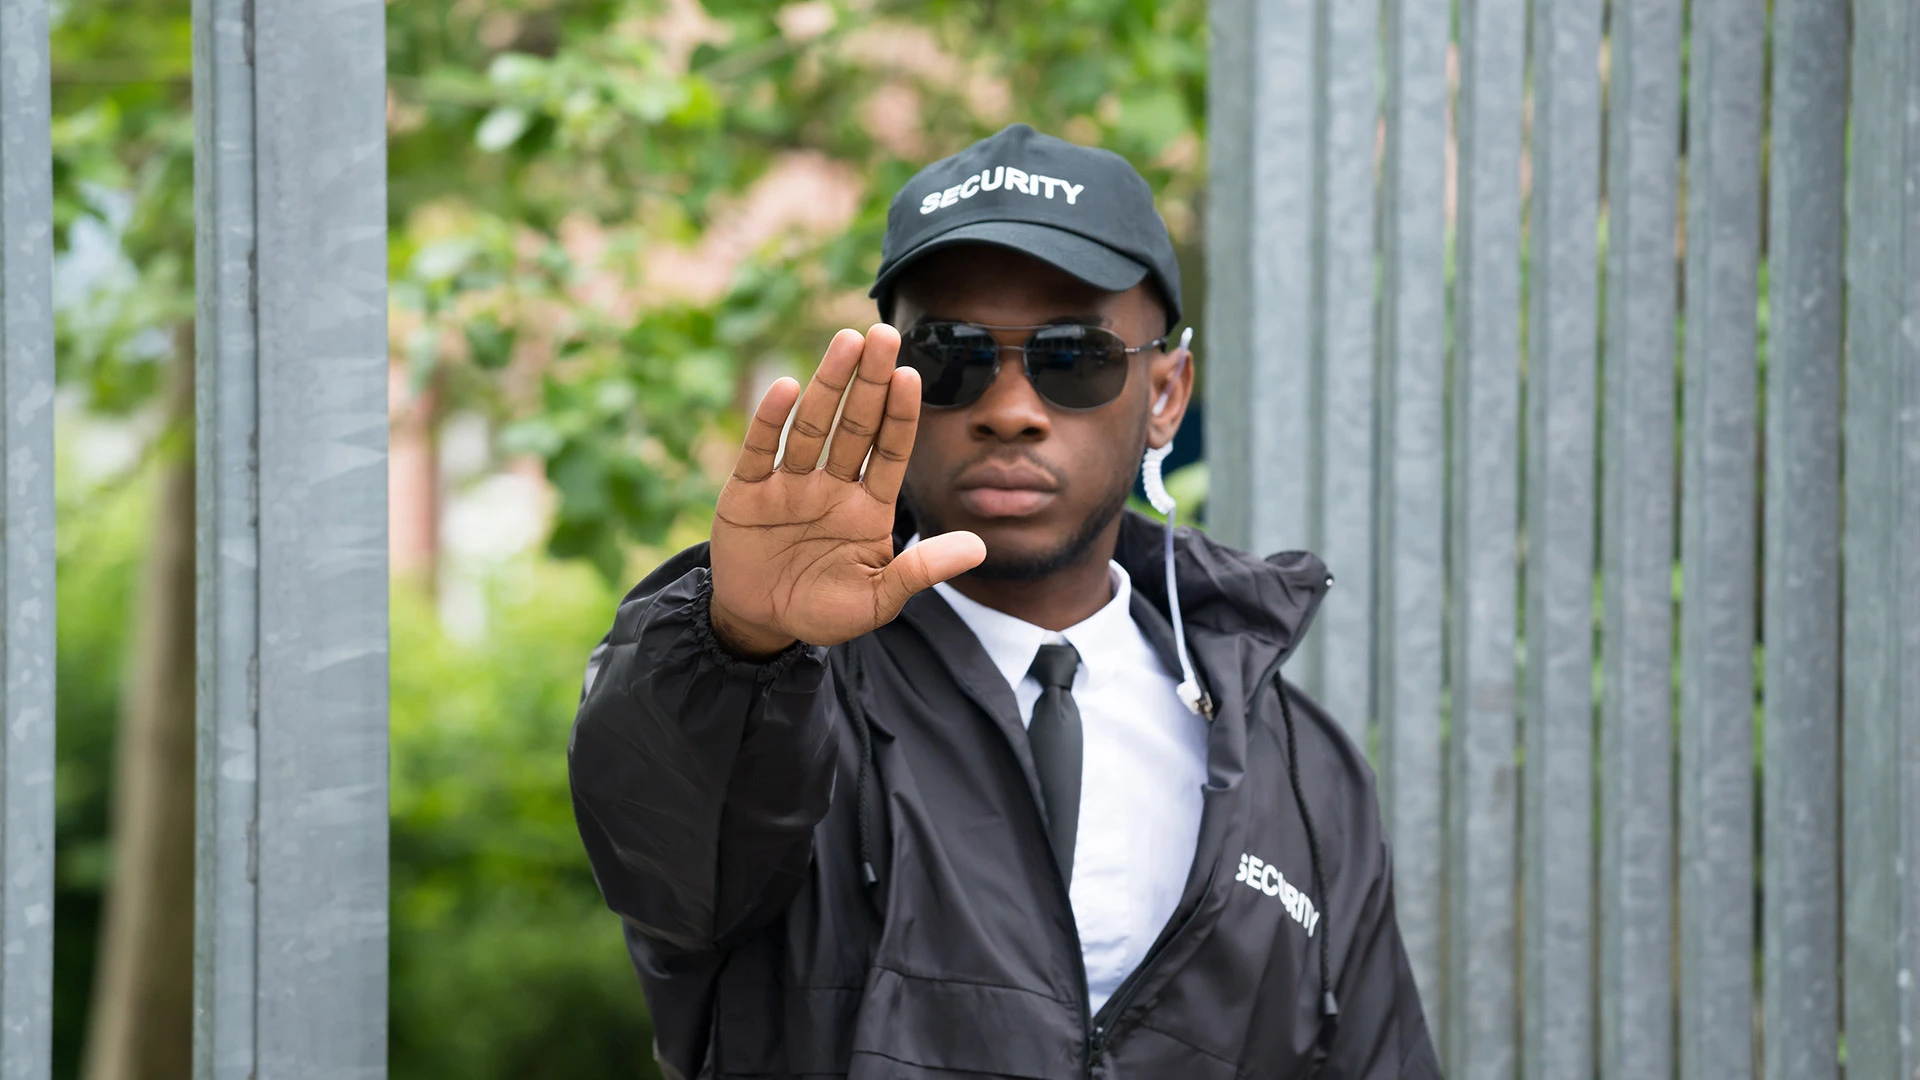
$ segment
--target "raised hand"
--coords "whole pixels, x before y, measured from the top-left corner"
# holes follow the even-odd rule
[[[864,336],[846,329],[835,336],[803,395],[793,378],[776,380],[756,409],[737,466],[719,496],[712,532],[712,623],[722,643],[737,655],[770,656],[796,641],[829,646],[859,636],[890,621],[913,594],[976,566],[986,557],[983,540],[969,531],[926,538],[895,559],[891,535],[896,501],[921,412],[919,373],[894,366],[901,342],[896,329],[878,323]],[[780,431],[799,398],[783,456],[779,454]],[[833,417],[844,393],[846,400],[836,427]]]

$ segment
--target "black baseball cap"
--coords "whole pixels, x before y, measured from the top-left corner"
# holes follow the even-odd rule
[[[1180,274],[1170,237],[1145,180],[1125,158],[1109,151],[1081,146],[1041,133],[1024,124],[1015,124],[921,170],[895,196],[890,206],[880,268],[870,296],[877,299],[883,316],[890,317],[893,284],[907,267],[933,252],[969,242],[1002,247],[1034,257],[1096,287],[1117,293],[1150,277],[1167,307],[1169,331],[1181,318]]]

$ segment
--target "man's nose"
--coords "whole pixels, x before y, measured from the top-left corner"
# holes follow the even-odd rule
[[[1018,348],[1004,348],[996,377],[972,408],[973,430],[978,437],[1008,441],[1041,439],[1050,433],[1051,422],[1045,403],[1038,395],[1025,371],[1024,356]]]

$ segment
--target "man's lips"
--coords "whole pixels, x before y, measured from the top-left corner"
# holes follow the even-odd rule
[[[1056,493],[1041,490],[991,487],[978,487],[959,490],[959,502],[967,511],[980,518],[1023,517],[1037,513],[1053,501]]]
[[[1051,475],[1033,464],[1022,462],[983,462],[964,471],[956,481],[959,502],[969,512],[981,518],[1020,517],[1038,513],[1058,497],[1058,485]]]

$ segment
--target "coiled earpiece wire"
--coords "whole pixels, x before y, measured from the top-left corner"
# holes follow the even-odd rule
[[[1163,463],[1172,450],[1172,440],[1164,446],[1148,449],[1143,460],[1142,483],[1150,504],[1167,519],[1163,528],[1165,583],[1174,637],[1182,678],[1176,689],[1179,698],[1195,714],[1202,713],[1204,699],[1188,654],[1179,599],[1176,586],[1174,536],[1177,519],[1177,503],[1164,484]],[[1176,350],[1179,356],[1178,364],[1166,388],[1153,406],[1152,413],[1157,416],[1168,403],[1174,385],[1189,359],[1193,328],[1188,326],[1183,332]]]

